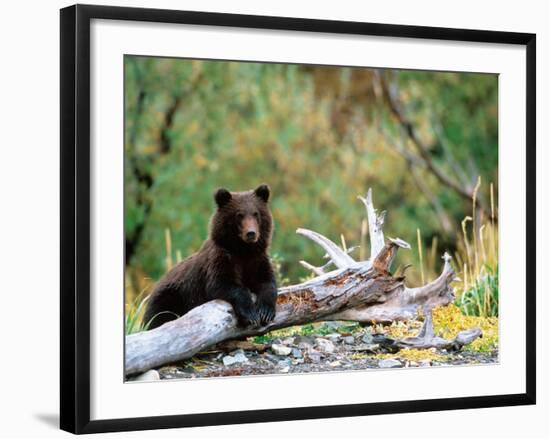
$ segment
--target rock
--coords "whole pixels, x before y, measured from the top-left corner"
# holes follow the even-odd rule
[[[362,342],[366,344],[373,344],[374,342],[374,340],[372,335],[370,332],[366,332],[363,336],[362,338]]]
[[[256,343],[246,340],[230,340],[218,344],[217,347],[225,352],[229,352],[235,350],[241,349],[245,351],[254,351],[263,352],[267,349],[268,345],[260,343]],[[220,353],[219,356],[221,357],[224,353]]]
[[[265,354],[264,356],[257,359],[256,364],[261,367],[265,366],[267,368],[273,366],[274,362],[267,358],[265,358]]]
[[[343,338],[343,341],[345,344],[352,345],[355,343],[355,340],[353,336],[347,336]]]
[[[333,343],[329,340],[322,338],[318,338],[316,341],[316,346],[319,351],[329,354],[334,352],[335,351],[335,347]]]
[[[330,340],[333,342],[337,342],[343,337],[339,334],[335,333],[331,334],[329,334],[325,336],[325,338]]]
[[[341,362],[337,360],[332,362],[331,362],[328,364],[332,367],[336,367],[341,365]]]
[[[360,345],[350,347],[350,350],[360,352],[368,352],[375,353],[381,347],[377,344],[358,344]]]
[[[321,360],[321,355],[319,352],[312,348],[311,348],[307,350],[307,358],[313,363],[319,363]]]
[[[224,365],[227,366],[234,365],[232,364],[244,363],[248,362],[248,358],[245,355],[241,350],[237,350],[235,355],[228,355],[224,356],[222,360]]]
[[[302,349],[306,349],[309,347],[313,346],[314,342],[314,341],[311,337],[303,336],[299,335],[294,338],[294,342],[298,347]]]
[[[295,341],[294,337],[286,337],[280,342],[284,345],[288,346],[293,345]]]
[[[289,347],[281,344],[272,344],[271,347],[272,352],[276,354],[277,355],[284,356],[288,356],[292,351],[293,350]]]
[[[280,357],[272,354],[273,353],[267,352],[265,352],[262,356],[264,360],[269,362],[273,364],[277,364],[280,359]]]
[[[303,358],[303,355],[301,350],[296,348],[292,348],[291,353],[294,358],[298,359]]]
[[[155,381],[160,380],[160,375],[158,371],[156,370],[152,369],[148,371],[139,375],[132,379],[132,381]]]
[[[420,361],[420,366],[423,367],[430,367],[431,365],[431,361],[429,360],[424,360]]]
[[[280,360],[277,364],[277,366],[281,368],[290,367],[288,366],[292,365],[292,360],[288,359],[290,358],[286,358],[282,360]]]
[[[288,366],[284,366],[286,367],[282,367],[279,371],[281,373],[288,373],[290,369],[290,367]]]
[[[402,363],[399,361],[395,359],[381,359],[383,360],[379,360],[378,365],[379,368],[397,368],[402,367]]]
[[[373,343],[379,344],[383,349],[391,353],[396,353],[400,350],[395,341],[395,340],[382,334],[375,334],[371,337],[373,337]]]

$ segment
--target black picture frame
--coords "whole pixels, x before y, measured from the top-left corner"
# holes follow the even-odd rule
[[[536,80],[536,34],[352,22],[168,10],[102,6],[76,5],[60,10],[60,69],[61,101],[60,120],[61,142],[61,213],[60,229],[61,271],[60,427],[64,430],[75,433],[89,433],[277,421],[460,409],[536,404],[536,349],[535,322],[536,266],[535,206]],[[120,419],[90,420],[90,124],[90,22],[94,19],[118,20],[299,31],[409,38],[522,45],[526,47],[526,145],[527,149],[526,238],[526,365],[526,393],[486,396],[308,407],[216,413],[188,414]]]

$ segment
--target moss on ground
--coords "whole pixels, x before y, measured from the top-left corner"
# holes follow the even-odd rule
[[[461,331],[475,327],[479,327],[482,331],[482,337],[478,339],[471,344],[463,347],[465,351],[482,352],[490,352],[498,348],[498,317],[488,317],[468,316],[464,315],[456,305],[452,304],[445,307],[441,307],[434,310],[434,325],[435,333],[445,338],[453,338]]]

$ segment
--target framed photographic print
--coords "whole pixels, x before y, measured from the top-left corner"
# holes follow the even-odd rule
[[[61,429],[84,433],[535,404],[535,38],[534,34],[196,12],[78,5],[61,9]]]

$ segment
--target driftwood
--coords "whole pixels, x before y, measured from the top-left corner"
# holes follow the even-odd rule
[[[454,340],[449,341],[434,336],[431,311],[434,307],[447,305],[455,299],[450,283],[456,278],[448,254],[443,255],[444,263],[441,276],[421,288],[409,288],[404,285],[404,276],[392,276],[389,270],[399,248],[410,248],[409,244],[399,239],[390,239],[385,243],[383,228],[385,213],[377,215],[372,202],[372,194],[370,189],[366,198],[359,197],[366,207],[370,233],[371,253],[369,260],[357,262],[344,250],[324,236],[306,229],[298,229],[297,233],[314,241],[326,251],[330,262],[322,267],[316,267],[304,261],[300,262],[318,276],[308,281],[280,289],[277,301],[276,317],[269,325],[258,328],[240,328],[230,305],[223,300],[214,300],[198,307],[181,317],[152,330],[126,336],[126,350],[125,361],[126,375],[136,374],[167,363],[184,360],[222,341],[263,334],[276,329],[325,320],[351,320],[363,322],[388,322],[418,318],[418,308],[423,308],[425,319],[423,327],[418,336],[396,341],[396,347],[436,348],[459,347],[474,340],[482,333],[477,329],[466,331]],[[328,265],[334,265],[337,269],[326,272]]]

